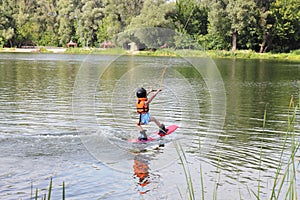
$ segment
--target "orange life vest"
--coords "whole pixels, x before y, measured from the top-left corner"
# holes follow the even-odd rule
[[[148,100],[147,98],[138,98],[137,102],[136,103],[137,112],[140,114],[144,114],[148,112],[149,110],[149,106],[144,102]]]

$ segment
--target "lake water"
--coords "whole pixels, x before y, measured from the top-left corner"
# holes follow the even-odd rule
[[[187,177],[191,177],[196,198],[200,200],[203,193],[207,199],[250,199],[256,199],[255,194],[259,194],[262,199],[270,198],[277,167],[282,164],[279,180],[281,181],[291,153],[291,136],[287,137],[284,149],[290,100],[292,95],[296,104],[299,100],[300,84],[300,62],[232,59],[186,58],[88,55],[45,54],[15,54],[5,53],[0,56],[0,153],[1,160],[0,177],[0,199],[30,199],[37,187],[41,195],[46,194],[51,176],[53,180],[52,199],[62,199],[62,183],[66,182],[66,199],[188,199]],[[146,144],[129,143],[128,140],[139,136],[135,123],[138,119],[135,109],[135,93],[138,87],[150,88],[156,83],[162,86],[162,90],[151,103],[151,115],[167,125],[176,124],[180,127],[172,134],[163,139]],[[148,136],[157,137],[153,133],[158,129],[153,122],[146,126]],[[294,134],[297,142],[299,137],[299,111],[296,118]],[[299,174],[299,152],[295,154],[296,174]],[[265,108],[267,118],[265,128],[262,128]],[[283,196],[290,182],[285,182],[282,190]],[[300,188],[300,183],[297,179],[296,188]],[[183,167],[180,159],[186,159]],[[159,147],[159,143],[164,143],[164,147]],[[190,175],[185,176],[185,168]]]

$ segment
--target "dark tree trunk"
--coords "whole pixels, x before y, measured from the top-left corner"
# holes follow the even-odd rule
[[[269,32],[268,32],[264,35],[263,39],[260,49],[259,53],[263,53],[267,51],[266,50],[268,46],[266,46],[267,44],[268,39],[269,35]]]
[[[232,36],[232,50],[233,52],[236,51],[237,47],[237,32],[235,31],[233,31]]]
[[[260,47],[259,53],[263,53],[264,52],[264,48],[266,43],[266,40],[264,38],[263,41]]]

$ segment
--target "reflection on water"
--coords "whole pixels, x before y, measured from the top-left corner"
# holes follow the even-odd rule
[[[53,199],[61,199],[61,184],[65,180],[67,197],[73,199],[138,199],[171,199],[186,198],[187,190],[186,178],[176,150],[176,142],[183,146],[197,197],[201,197],[201,176],[203,180],[206,199],[211,199],[215,193],[219,199],[236,199],[240,197],[247,199],[256,199],[251,191],[256,192],[259,185],[262,199],[269,197],[276,171],[282,155],[284,169],[289,158],[291,138],[287,139],[287,148],[281,153],[286,134],[288,107],[291,95],[295,96],[295,101],[299,100],[299,63],[252,60],[235,60],[223,59],[215,60],[224,82],[226,93],[226,107],[220,108],[227,112],[223,129],[218,128],[221,116],[212,110],[214,105],[224,105],[223,99],[213,99],[212,94],[218,91],[218,81],[210,88],[205,77],[183,58],[162,58],[126,56],[96,56],[32,54],[0,54],[0,152],[1,158],[0,181],[0,195],[5,199],[26,199],[30,197],[31,184],[42,189],[47,188],[50,176],[54,177]],[[163,82],[163,91],[156,97],[151,105],[151,114],[167,125],[178,124],[180,128],[164,139],[165,147],[157,150],[158,142],[143,146],[148,151],[137,154],[141,147],[127,142],[127,140],[138,136],[135,124],[137,117],[135,106],[135,92],[137,88],[151,86],[167,64],[168,67]],[[150,135],[157,129],[154,123],[145,127]],[[264,109],[267,109],[267,127],[263,128]],[[298,140],[299,119],[297,117],[295,132]],[[208,61],[202,60],[203,65]],[[297,152],[296,159],[300,158]],[[210,70],[204,72],[210,74]]]
[[[133,170],[134,168],[134,175],[138,180],[138,185],[141,186],[141,189],[137,189],[139,190],[141,194],[146,194],[149,190],[145,189],[147,190],[143,189],[150,183],[149,176],[149,171],[148,160],[145,155],[141,154],[138,154],[134,159]]]

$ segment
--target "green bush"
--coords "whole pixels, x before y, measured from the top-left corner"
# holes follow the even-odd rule
[[[291,50],[291,54],[296,55],[300,55],[300,49],[292,51]]]

